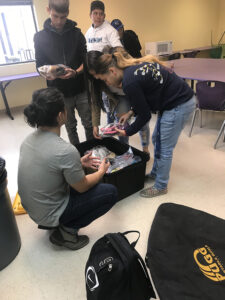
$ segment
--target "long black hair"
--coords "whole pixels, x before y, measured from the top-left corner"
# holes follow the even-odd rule
[[[97,51],[90,51],[86,54],[85,65],[85,69],[87,73],[87,76],[91,83],[91,89],[92,93],[96,96],[93,98],[92,96],[92,101],[98,106],[105,112],[105,110],[102,99],[102,90],[105,85],[105,83],[99,79],[94,78],[94,77],[91,73],[90,75],[90,71],[94,71],[95,72],[96,63],[99,57],[103,56],[103,52]]]
[[[89,51],[87,54],[87,60],[86,58],[87,66],[88,71],[95,71],[93,72],[97,73],[96,71],[98,68],[98,64],[99,58],[105,53],[98,51]]]
[[[35,91],[32,96],[32,100],[30,104],[24,109],[24,114],[27,122],[31,127],[35,127],[44,126],[54,127],[58,125],[57,118],[59,112],[65,111],[64,101],[64,97],[62,93],[58,89],[54,88],[47,88],[41,89]]]

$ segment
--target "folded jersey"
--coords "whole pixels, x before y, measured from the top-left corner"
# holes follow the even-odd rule
[[[100,129],[102,134],[105,135],[113,135],[117,133],[116,128],[122,130],[126,129],[124,128],[126,127],[122,124],[118,123],[111,123],[105,126]]]

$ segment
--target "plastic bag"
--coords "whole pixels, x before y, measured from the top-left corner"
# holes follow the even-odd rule
[[[134,156],[133,152],[130,146],[128,150],[128,151],[122,155],[118,156],[116,156],[109,167],[107,171],[107,173],[112,173],[120,170],[130,165],[138,162],[142,160],[141,159],[139,156]]]
[[[65,68],[69,68],[68,67],[62,64],[59,64],[55,65],[45,65],[38,68],[38,70],[41,76],[42,76],[48,80],[53,80],[61,76],[66,74]]]
[[[105,158],[112,159],[116,156],[115,153],[109,150],[104,146],[97,146],[85,152],[85,154],[87,154],[91,152],[92,152],[92,156],[94,157],[98,157],[100,160],[101,161]]]
[[[118,134],[118,131],[117,133],[116,128],[121,130],[125,130],[125,125],[124,125],[120,123],[111,123],[104,126],[100,129],[100,131],[99,135],[102,136],[112,136],[116,134]]]
[[[121,155],[115,156],[117,155],[113,152],[109,150],[104,146],[97,146],[85,152],[85,154],[92,152],[92,156],[94,157],[98,157],[101,162],[105,157],[110,163],[110,165],[107,171],[107,174],[109,174],[120,170],[132,164],[137,163],[141,161],[141,157],[137,156],[134,155],[131,147],[129,147],[128,151]]]

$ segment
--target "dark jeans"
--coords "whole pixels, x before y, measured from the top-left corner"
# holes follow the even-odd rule
[[[67,227],[78,229],[84,227],[88,225],[93,221],[103,215],[111,209],[118,200],[116,187],[110,184],[99,183],[95,186],[86,192],[84,193],[78,193],[75,189],[70,188],[70,195],[69,202],[65,210],[59,219],[59,223]]]
[[[74,111],[76,108],[81,119],[82,124],[85,130],[86,139],[88,140],[93,139],[93,132],[91,116],[91,110],[90,106],[88,102],[87,92],[83,92],[75,96],[66,98],[64,99],[67,112],[67,120],[66,124],[65,124],[69,139],[71,144],[75,145],[79,143],[79,139],[77,131],[77,121],[75,117],[75,111]]]

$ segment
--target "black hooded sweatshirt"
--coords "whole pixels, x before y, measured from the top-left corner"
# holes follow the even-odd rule
[[[44,65],[48,65],[63,64],[75,70],[84,62],[86,51],[86,42],[85,38],[80,29],[76,27],[77,23],[68,19],[65,24],[62,32],[57,32],[51,25],[51,20],[47,19],[44,24],[44,29],[36,33],[34,37],[34,41],[36,64],[37,68]],[[54,81],[47,80],[48,87],[56,87],[63,93],[65,97],[68,97],[76,95],[84,91],[85,87],[84,74],[80,74],[74,78],[66,79],[67,80],[60,79],[52,80]]]

